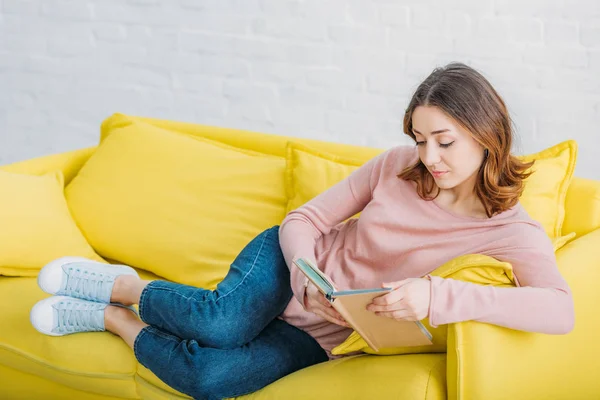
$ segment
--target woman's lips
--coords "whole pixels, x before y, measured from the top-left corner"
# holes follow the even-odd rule
[[[442,176],[448,172],[449,171],[431,171],[431,173],[434,177],[438,178]]]

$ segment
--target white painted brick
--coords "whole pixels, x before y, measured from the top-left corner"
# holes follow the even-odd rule
[[[326,37],[326,31],[324,25],[296,18],[257,18],[252,23],[252,32],[259,35],[264,35],[274,37],[280,39],[295,39],[317,41],[324,41]]]
[[[549,20],[544,22],[544,41],[550,45],[577,44],[579,40],[578,24],[574,22]]]
[[[567,5],[563,0],[454,0],[450,3],[433,0],[159,0],[0,0],[0,148],[0,163],[96,144],[99,122],[114,112],[120,112],[381,147],[408,142],[401,125],[404,109],[418,84],[437,66],[460,60],[482,71],[505,100],[522,136],[523,153],[530,153],[571,136],[581,144],[577,170],[600,180],[600,160],[587,150],[598,143],[593,128],[600,119],[600,49],[597,30],[600,19],[600,0],[574,0]]]
[[[591,72],[597,76],[599,76],[598,71],[600,71],[600,50],[591,50],[588,52],[589,58],[589,64]]]
[[[508,18],[498,17],[482,17],[476,21],[476,28],[473,35],[479,40],[486,40],[494,43],[508,41],[510,38],[510,21]]]
[[[343,71],[345,70],[335,67],[327,67],[325,68],[311,68],[306,71],[306,80],[308,84],[320,87],[333,88],[337,90],[361,90],[365,85],[364,75],[358,72]]]
[[[251,16],[234,14],[232,15],[221,13],[209,12],[202,10],[188,9],[178,17],[177,25],[181,30],[202,31],[214,33],[236,34],[243,35],[250,32],[253,19]]]
[[[95,47],[94,54],[98,59],[105,60],[119,60],[119,63],[127,64],[134,63],[143,63],[146,59],[147,55],[147,51],[145,48],[135,45],[131,45],[127,43],[113,43],[102,41],[95,41]]]
[[[564,0],[529,0],[525,1],[517,0],[495,0],[493,3],[494,13],[498,15],[514,15],[524,17],[561,18],[563,15],[566,9],[571,8],[564,5]]]
[[[389,47],[395,51],[400,51],[410,53],[452,53],[453,39],[450,37],[440,32],[432,32],[428,30],[396,29],[390,29],[390,40]]]
[[[303,129],[316,130],[325,130],[325,110],[317,107],[311,107],[307,105],[293,107],[289,106],[284,106],[277,104],[272,104],[269,108],[271,119],[275,125],[279,126],[282,125],[289,127],[295,126]]]
[[[232,99],[228,105],[225,114],[226,117],[234,119],[240,119],[244,121],[270,121],[269,111],[267,105],[261,103],[256,101],[248,100],[242,100]]]
[[[379,6],[380,21],[385,25],[389,25],[401,28],[407,28],[409,23],[409,16],[410,14],[409,7],[407,6],[396,4],[383,4]]]
[[[283,53],[284,55],[283,60],[277,57],[273,57],[278,61],[287,61],[305,66],[320,65],[326,65],[331,64],[333,56],[332,55],[332,49],[329,45],[295,44],[289,44]],[[277,44],[274,55],[275,54],[280,57],[281,45]]]
[[[585,50],[579,48],[565,47],[545,47],[530,45],[532,46],[527,45],[524,51],[523,58],[525,62],[534,65],[566,67],[586,67],[588,62],[588,57]]]
[[[328,35],[332,42],[341,46],[356,47],[383,48],[387,46],[387,31],[382,28],[370,28],[358,27],[350,25],[333,25],[328,28]]]
[[[54,17],[73,19],[77,19],[90,20],[92,16],[91,13],[91,9],[88,3],[78,0],[44,0],[42,4],[42,14]]]
[[[11,13],[24,15],[39,14],[41,10],[41,5],[40,0],[3,0],[2,5],[2,13]]]
[[[523,43],[505,42],[499,42],[491,44],[489,41],[476,38],[457,38],[455,41],[455,49],[454,54],[460,57],[470,59],[474,58],[479,59],[487,59],[514,60],[518,59],[522,56],[525,45]]]
[[[369,73],[366,78],[367,91],[369,92],[394,96],[405,96],[414,89],[415,83],[403,78],[402,74],[396,74],[390,73],[386,74],[376,73]]]
[[[271,82],[279,84],[300,84],[306,81],[305,77],[306,67],[300,67],[294,64],[253,60],[250,67],[252,77],[255,81],[262,82]]]
[[[445,14],[445,17],[443,31],[446,35],[450,35],[453,37],[464,37],[471,34],[472,30],[472,21],[471,17],[468,13],[461,11],[451,10]]]
[[[581,44],[587,47],[600,47],[600,22],[594,24],[586,25],[582,26],[580,31],[581,37]]]
[[[260,0],[178,0],[178,2],[182,7],[196,9],[206,11],[213,11],[224,12],[232,14],[239,14],[256,13],[260,8]]]
[[[3,51],[16,54],[38,54],[46,52],[47,42],[44,37],[26,36],[11,34],[0,35],[0,52]]]
[[[240,80],[226,80],[223,82],[222,95],[226,98],[236,100],[243,100],[249,102],[255,102],[272,104],[276,102],[277,98],[277,92],[272,85],[266,84],[255,84]]]
[[[92,29],[95,39],[100,40],[112,42],[120,42],[124,41],[127,35],[126,28],[122,25],[114,23],[96,23]]]
[[[177,23],[178,17],[177,9],[166,6],[160,3],[141,6],[137,6],[133,4],[123,2],[103,1],[94,1],[91,7],[92,16],[94,20],[103,21],[151,25],[171,25]]]
[[[353,113],[360,113],[388,119],[397,118],[403,118],[405,108],[408,104],[409,99],[398,96],[388,96],[359,92],[351,92],[346,97],[345,109]]]
[[[93,54],[94,49],[91,45],[91,40],[88,38],[70,38],[54,37],[47,40],[47,50],[49,55],[54,56],[85,56]]]
[[[342,109],[344,102],[344,96],[334,91],[308,87],[302,87],[294,85],[280,85],[278,92],[279,96],[278,103],[286,107],[317,107],[324,110],[333,109]]]
[[[360,0],[346,0],[346,21],[351,24],[376,26],[379,20],[379,13],[375,3],[370,1]]]
[[[541,19],[529,18],[513,18],[510,25],[511,35],[510,34],[511,40],[519,42],[540,43],[543,41],[543,25]]]
[[[412,28],[422,29],[430,31],[439,31],[443,30],[444,16],[442,8],[427,6],[417,6],[419,5],[410,7],[410,12],[409,23]]]
[[[368,72],[369,71],[374,72],[386,71],[400,73],[404,70],[406,57],[404,53],[396,51],[392,49],[381,50],[376,48],[348,48],[336,47],[332,49],[333,53],[333,65],[342,69]]]
[[[176,90],[194,93],[199,92],[206,96],[221,98],[223,89],[223,81],[212,76],[209,76],[197,74],[177,72],[173,74],[173,86]]]
[[[538,79],[540,88],[544,89],[548,89],[565,93],[570,93],[575,96],[579,93],[600,94],[600,76],[586,73],[579,70],[545,69],[538,72]]]

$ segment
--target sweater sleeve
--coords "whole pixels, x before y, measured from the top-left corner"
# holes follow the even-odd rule
[[[519,287],[512,288],[476,285],[478,284],[431,276],[431,296],[429,314],[429,321],[433,327],[443,324],[474,320],[518,330],[551,334],[564,334],[570,332],[574,325],[574,307],[571,291],[558,270],[552,244],[541,228],[530,226],[531,229],[522,230],[528,236],[516,235],[513,241],[520,244],[499,250],[493,257],[511,263]]]
[[[329,233],[335,226],[363,210],[371,199],[381,173],[382,166],[390,156],[394,157],[394,148],[393,148],[370,160],[356,170],[346,178],[320,194],[297,209],[290,211],[281,224],[279,231],[280,246],[291,275],[291,286],[295,297],[304,308],[305,286],[308,280],[300,270],[291,261],[302,257],[317,265],[315,250],[317,241],[321,236]]]

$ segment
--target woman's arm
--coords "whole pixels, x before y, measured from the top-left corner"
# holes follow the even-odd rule
[[[558,270],[551,242],[541,230],[529,232],[527,239],[521,241],[521,246],[501,250],[493,257],[512,264],[519,287],[513,288],[483,286],[467,282],[431,276],[431,294],[429,314],[429,320],[432,326],[471,320],[489,323],[513,329],[551,334],[565,334],[571,331],[574,325],[574,307],[571,291]]]
[[[321,236],[329,233],[333,227],[363,210],[371,199],[373,191],[378,181],[382,166],[389,157],[396,157],[397,148],[393,148],[368,161],[348,177],[317,196],[299,208],[289,212],[281,224],[279,232],[280,245],[291,274],[291,285],[295,297],[304,307],[305,285],[307,278],[293,265],[292,260],[302,257],[307,259],[317,265],[315,251],[316,242]]]

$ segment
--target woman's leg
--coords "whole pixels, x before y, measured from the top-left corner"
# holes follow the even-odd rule
[[[152,281],[148,283],[141,281],[123,285],[117,280],[111,297],[112,301],[124,301],[124,304],[135,302],[139,303],[140,318],[146,323],[181,338],[195,340],[202,346],[225,349],[237,348],[252,340],[274,319],[283,312],[292,297],[289,271],[280,248],[278,237],[278,225],[261,233],[246,246],[232,264],[227,275],[214,291],[165,281]]]
[[[122,332],[139,332],[133,343],[134,352],[138,361],[171,387],[196,399],[215,399],[232,398],[256,391],[285,376],[303,368],[329,360],[327,354],[309,334],[278,319],[273,319],[261,333],[249,342],[235,349],[218,349],[201,346],[196,340],[185,340],[152,326],[141,328],[137,324],[129,329],[123,327],[133,322],[120,322]],[[131,314],[130,318],[135,318],[131,312],[124,310]]]

